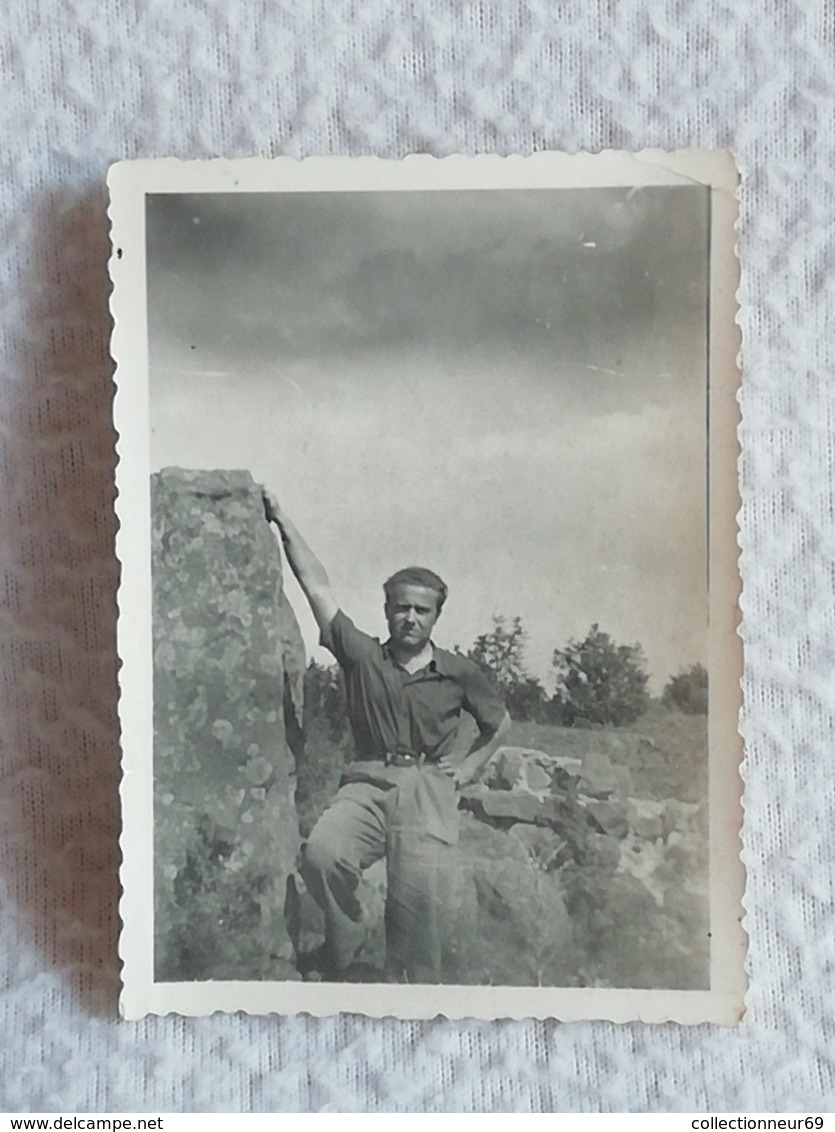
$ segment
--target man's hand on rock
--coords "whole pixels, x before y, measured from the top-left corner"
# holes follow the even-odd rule
[[[264,506],[265,516],[268,522],[278,524],[280,520],[280,506],[276,497],[266,486],[262,484],[261,489],[262,498]]]

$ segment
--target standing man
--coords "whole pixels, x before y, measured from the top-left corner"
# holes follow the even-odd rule
[[[302,850],[300,870],[308,888],[325,913],[325,940],[321,958],[321,974],[335,980],[348,968],[367,938],[356,890],[363,870],[385,855],[387,862],[386,938],[387,948],[386,978],[417,983],[439,983],[444,886],[452,866],[458,830],[458,788],[473,780],[503,741],[510,723],[504,703],[479,668],[471,660],[436,647],[430,637],[447,595],[447,587],[434,572],[415,566],[397,572],[383,584],[389,639],[383,643],[359,630],[337,605],[325,570],[273,496],[264,488],[265,514],[278,528],[287,559],[306,596],[320,630],[322,644],[332,652],[344,672],[348,713],[355,749],[334,799],[316,824]],[[462,709],[473,716],[480,732],[464,759],[452,756]]]

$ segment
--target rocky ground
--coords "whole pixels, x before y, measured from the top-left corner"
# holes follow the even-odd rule
[[[707,911],[707,813],[699,778],[703,778],[704,721],[662,713],[637,730],[571,732],[557,728],[540,729],[552,750],[523,746],[504,747],[487,766],[480,782],[463,792],[458,869],[451,881],[443,976],[445,982],[514,985],[650,987],[693,989],[708,986],[709,941]],[[377,978],[383,966],[382,912],[385,894],[385,867],[382,862],[367,873],[361,886],[373,932],[358,966],[359,977]],[[321,939],[321,921],[314,903],[301,891],[301,949],[313,946]],[[652,737],[653,728],[668,735],[664,748]],[[675,785],[678,795],[657,796]]]

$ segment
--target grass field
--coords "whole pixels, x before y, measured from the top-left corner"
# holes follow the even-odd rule
[[[584,729],[515,721],[507,744],[535,748],[554,755],[580,759],[592,752],[599,752],[608,758],[612,765],[628,771],[632,781],[632,794],[661,801],[672,798],[691,803],[705,801],[707,789],[707,721],[704,715],[688,715],[653,704],[647,713],[632,725],[616,728]]]

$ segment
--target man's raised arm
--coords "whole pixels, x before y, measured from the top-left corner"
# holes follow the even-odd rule
[[[276,498],[266,487],[261,487],[266,518],[278,528],[287,559],[309,603],[320,631],[324,632],[331,623],[339,607],[332,593],[328,576],[324,568],[279,504]]]

